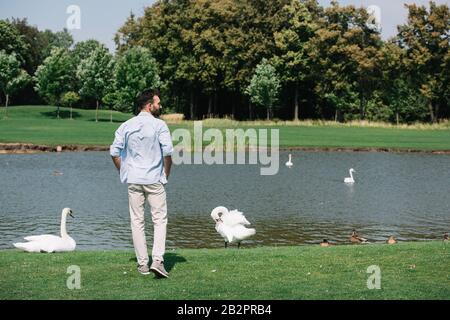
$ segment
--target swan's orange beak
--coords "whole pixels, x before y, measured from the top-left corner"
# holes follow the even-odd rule
[[[69,214],[70,217],[74,218],[73,214],[72,213],[74,212],[70,211]]]

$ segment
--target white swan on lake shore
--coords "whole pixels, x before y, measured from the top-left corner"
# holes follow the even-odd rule
[[[346,183],[351,184],[355,183],[354,176],[353,178],[353,173],[357,173],[356,172],[352,167],[349,171],[350,177],[345,178],[344,181]]]
[[[254,235],[257,231],[253,228],[248,228],[244,227],[251,224],[245,217],[241,211],[235,210],[228,211],[228,209],[222,206],[219,206],[212,210],[211,216],[216,223],[215,227],[217,232],[224,238],[225,242],[225,249],[228,243],[238,242],[238,249],[240,246],[240,242]]]
[[[46,235],[30,236],[23,238],[29,242],[20,243],[16,243],[12,244],[17,248],[29,252],[45,252],[49,253],[54,252],[60,252],[71,251],[75,250],[76,244],[75,240],[70,237],[67,233],[66,228],[66,219],[69,214],[73,218],[72,211],[69,207],[62,210],[61,219],[61,223],[60,230],[61,236],[50,235]]]

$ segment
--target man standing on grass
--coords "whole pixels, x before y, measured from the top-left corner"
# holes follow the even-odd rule
[[[167,221],[167,210],[165,186],[169,177],[172,163],[171,155],[173,151],[173,147],[170,132],[166,123],[158,118],[161,110],[159,94],[157,90],[148,89],[142,92],[137,100],[137,110],[139,114],[121,125],[116,132],[114,141],[110,148],[110,153],[116,167],[120,172],[121,183],[128,183],[128,194],[133,242],[138,264],[138,271],[142,274],[149,274],[151,270],[159,277],[168,277],[168,273],[163,266],[164,259]],[[154,227],[154,240],[152,254],[152,262],[150,270],[148,266],[149,261],[145,233],[144,205],[147,200],[150,205]]]

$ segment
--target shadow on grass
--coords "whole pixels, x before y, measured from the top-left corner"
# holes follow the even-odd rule
[[[164,255],[164,266],[167,271],[170,272],[171,270],[175,265],[175,264],[184,262],[188,261],[182,256],[178,255],[179,254],[169,252]],[[135,257],[131,258],[128,260],[137,263],[137,258]],[[151,260],[150,263],[151,265]]]
[[[41,115],[48,118],[52,118],[56,119],[57,117],[57,111],[55,110],[56,111],[42,112],[41,111]],[[70,119],[70,111],[62,110],[60,110],[60,118],[63,119]],[[81,116],[81,114],[75,111],[72,112],[72,117],[73,119],[80,118]]]

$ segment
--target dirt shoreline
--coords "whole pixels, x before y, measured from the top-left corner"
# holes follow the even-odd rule
[[[102,152],[109,151],[109,146],[87,145],[69,145],[51,146],[38,144],[20,143],[0,143],[0,154],[28,154],[54,152],[77,152],[98,151]],[[396,153],[415,153],[438,154],[450,154],[450,150],[423,150],[413,149],[391,148],[360,147],[351,148],[353,147],[280,147],[279,151],[295,151],[318,152],[373,152]]]
[[[80,145],[68,145],[52,146],[36,144],[20,143],[0,143],[0,154],[21,154],[34,153],[57,152],[74,152],[97,151],[108,151],[110,146]]]

